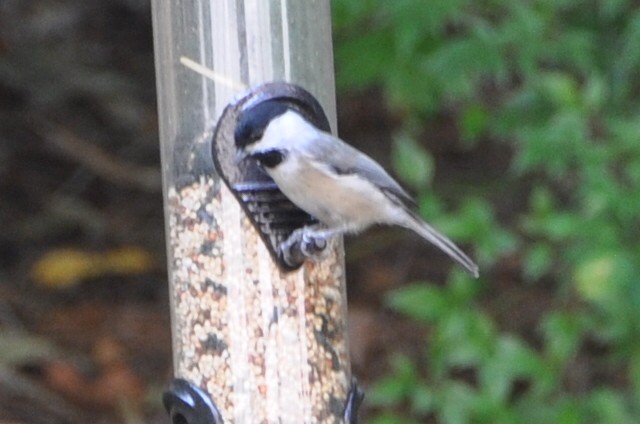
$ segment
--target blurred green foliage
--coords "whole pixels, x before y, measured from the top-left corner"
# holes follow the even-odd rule
[[[385,411],[370,423],[420,423],[429,417],[443,423],[640,423],[640,256],[640,8],[630,0],[589,1],[549,0],[514,1],[508,0],[333,0],[338,85],[344,90],[381,86],[390,109],[404,120],[393,141],[395,173],[418,191],[422,212],[442,230],[458,240],[471,241],[485,275],[507,254],[521,259],[522,280],[534,284],[542,279],[554,282],[556,300],[539,323],[535,348],[521,336],[501,332],[492,318],[478,306],[479,284],[454,271],[446,287],[415,284],[389,294],[389,307],[429,327],[429,343],[424,348],[424,362],[400,355],[393,358],[391,372],[370,391],[368,401]],[[500,142],[512,152],[511,165],[501,183],[521,187],[529,200],[507,225],[501,225],[487,196],[464,195],[456,210],[445,213],[444,200],[429,189],[436,164],[418,141],[420,124],[444,113],[454,116],[462,146],[481,148],[482,142]],[[578,390],[567,387],[564,378],[578,352],[588,342],[599,344],[606,366],[622,370],[621,383],[593,382]],[[472,370],[473,379],[454,378],[457,370]]]

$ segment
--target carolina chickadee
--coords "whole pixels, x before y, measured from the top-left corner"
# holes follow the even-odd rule
[[[356,233],[374,224],[398,225],[412,230],[438,247],[463,266],[474,276],[478,277],[478,266],[450,240],[421,219],[412,209],[416,204],[403,188],[373,159],[328,133],[318,129],[294,110],[278,100],[269,100],[255,106],[241,115],[235,130],[235,142],[240,158],[253,158],[260,164],[281,190],[294,204],[317,219],[323,225],[304,228],[305,236],[325,240],[332,236],[347,233]]]

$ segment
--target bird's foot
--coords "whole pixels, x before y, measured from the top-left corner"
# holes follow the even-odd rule
[[[311,232],[303,231],[301,239],[300,248],[303,254],[309,258],[318,257],[324,257],[328,243],[327,238],[321,235],[317,235]]]
[[[320,233],[317,233],[307,227],[296,229],[280,246],[280,254],[286,264],[294,268],[300,265],[307,259],[318,260],[323,259],[326,255],[328,250],[327,248],[328,242],[326,237]]]

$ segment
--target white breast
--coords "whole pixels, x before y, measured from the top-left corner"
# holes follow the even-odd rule
[[[394,207],[387,197],[369,183],[356,175],[336,175],[329,170],[308,159],[294,153],[289,155],[283,163],[268,172],[285,195],[294,203],[329,227],[343,227],[355,232],[363,229],[375,223],[395,222],[398,208]]]

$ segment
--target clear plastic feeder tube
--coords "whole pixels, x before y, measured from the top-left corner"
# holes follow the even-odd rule
[[[215,123],[228,103],[256,84],[277,80],[295,83],[309,90],[320,102],[335,130],[335,105],[329,0],[200,0],[176,1],[152,0],[160,130],[164,184],[168,258],[171,300],[175,375],[196,384],[209,393],[226,423],[341,423],[351,382],[346,335],[346,303],[341,242],[335,242],[330,256],[319,263],[308,262],[295,272],[281,272],[233,195],[217,175],[211,157],[211,139]]]

